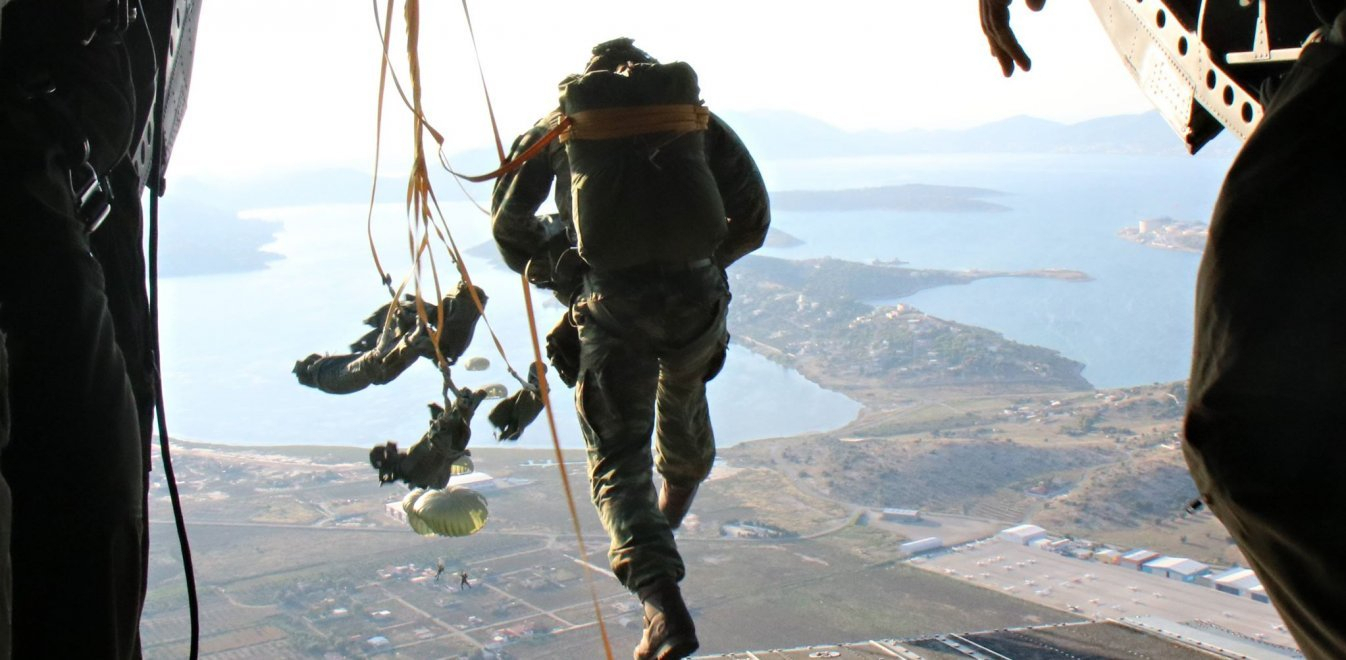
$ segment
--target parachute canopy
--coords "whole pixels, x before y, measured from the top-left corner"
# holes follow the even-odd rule
[[[466,536],[476,533],[484,527],[488,516],[486,499],[480,494],[468,488],[451,486],[444,489],[433,490],[417,489],[410,492],[402,501],[402,507],[413,530],[424,536]]]
[[[502,384],[497,383],[488,385],[483,388],[486,394],[486,399],[500,399],[505,397],[509,394],[507,388]]]
[[[450,476],[459,476],[469,474],[475,471],[475,465],[469,455],[465,454],[453,462],[450,469]]]
[[[464,367],[467,371],[484,371],[490,367],[490,361],[484,357],[472,357],[465,362]]]

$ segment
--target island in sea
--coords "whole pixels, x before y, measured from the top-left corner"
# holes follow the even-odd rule
[[[185,195],[165,200],[164,217],[171,219],[161,235],[162,273],[167,277],[245,272],[264,268],[277,257],[265,251],[265,246],[275,240],[279,224],[239,216],[244,209],[284,204],[285,199],[307,203],[368,202],[367,177],[354,172],[326,172],[295,175],[243,194],[243,184],[187,182]],[[918,212],[978,213],[1007,211],[1008,207],[987,199],[1007,195],[1001,191],[976,187],[921,184],[906,184],[841,190],[789,190],[770,193],[773,211],[835,212],[882,210],[901,213]],[[764,241],[768,248],[789,248],[801,246],[804,241],[777,228],[772,228]],[[495,243],[488,241],[466,250],[470,255],[503,267]],[[379,201],[389,201],[389,191],[405,189],[400,180],[381,180]],[[974,274],[973,278],[1001,276],[996,274]],[[328,189],[331,181],[341,182],[341,187]]]
[[[1004,196],[1003,192],[985,188],[921,184],[904,184],[853,189],[831,190],[796,190],[771,193],[772,210],[785,211],[828,212],[870,210],[885,210],[903,212],[943,212],[966,213],[1008,211],[1008,207],[983,198]]]
[[[1157,217],[1139,220],[1136,226],[1124,228],[1117,233],[1124,239],[1150,247],[1196,253],[1203,252],[1208,234],[1208,224],[1181,222],[1169,217]]]

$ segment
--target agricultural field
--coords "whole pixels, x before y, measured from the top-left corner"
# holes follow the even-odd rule
[[[281,450],[243,450],[185,445],[178,453],[202,613],[203,657],[360,657],[385,651],[400,657],[482,657],[489,652],[517,658],[583,658],[601,655],[601,636],[595,615],[595,595],[608,638],[622,655],[638,641],[641,627],[638,603],[607,573],[604,538],[588,501],[577,501],[588,559],[585,563],[570,526],[556,468],[524,466],[547,456],[512,450],[474,450],[478,469],[495,477],[496,487],[484,489],[492,513],[485,530],[468,538],[421,537],[387,514],[385,504],[400,500],[401,489],[381,488],[359,463],[326,463],[334,457],[288,461]],[[934,634],[950,627],[974,629],[1076,620],[1070,615],[908,567],[895,548],[907,536],[864,521],[851,507],[791,486],[793,480],[766,469],[736,470],[726,465],[695,506],[698,524],[679,539],[690,572],[683,588],[701,627],[703,651],[724,653],[745,648],[807,644],[822,639],[853,639]],[[173,530],[161,498],[155,498],[153,516],[153,575],[142,628],[147,658],[182,656],[187,636],[185,593]],[[772,538],[730,537],[717,530],[748,517],[784,532]],[[287,478],[300,484],[280,492],[259,490],[276,488],[275,481]],[[466,571],[471,588],[461,587],[458,572]]]

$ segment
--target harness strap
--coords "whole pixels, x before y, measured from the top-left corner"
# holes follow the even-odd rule
[[[538,393],[543,403],[548,422],[566,501],[569,506],[574,533],[585,569],[584,574],[589,590],[606,660],[613,660],[614,656],[592,574],[578,516],[568,478],[566,465],[560,444],[543,363],[529,284],[525,275],[520,276],[529,323],[530,334],[534,350],[534,363],[538,384]],[[499,177],[506,172],[517,168],[534,156],[570,124],[570,118],[561,118],[556,126],[538,143],[510,163],[503,164],[499,173],[494,173],[475,179],[480,181]],[[503,146],[488,95],[487,108],[492,120],[492,128],[501,160],[505,159]],[[455,259],[461,274],[466,280],[467,270],[456,245],[451,242]],[[473,46],[484,91],[487,85],[480,64],[481,58],[473,34]],[[467,6],[467,0],[462,0],[465,17],[471,30],[471,21]],[[475,303],[485,319],[484,312],[472,289]],[[492,335],[502,356],[504,352],[492,330]],[[466,572],[462,579],[466,583]]]
[[[551,130],[517,157],[506,162],[493,171],[479,175],[466,175],[450,170],[452,174],[460,179],[476,183],[491,181],[520,168],[527,161],[538,155],[549,144],[558,138],[563,144],[573,140],[593,140],[616,139],[651,133],[670,132],[680,133],[706,130],[709,124],[710,112],[704,105],[674,104],[670,105],[642,106],[597,109],[582,111],[569,116],[559,116]]]
[[[670,132],[686,132],[707,130],[710,114],[705,105],[683,104],[669,105],[639,106],[595,109],[578,112],[569,116],[571,123],[569,129],[559,136],[563,143],[572,140],[595,140],[616,139],[651,133]]]
[[[572,119],[564,116],[551,130],[517,157],[502,164],[499,168],[485,174],[469,176],[449,170],[454,176],[467,181],[477,183],[493,180],[518,169],[527,161],[539,154],[544,148],[554,140],[563,135],[572,125]]]

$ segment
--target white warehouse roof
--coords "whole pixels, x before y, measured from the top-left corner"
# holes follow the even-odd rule
[[[1158,553],[1148,550],[1142,549],[1138,549],[1125,554],[1122,558],[1131,561],[1147,561],[1151,559],[1159,557]]]
[[[1000,535],[1024,539],[1045,534],[1046,530],[1039,526],[1031,524],[1023,524],[1000,531]]]
[[[1250,590],[1260,585],[1260,581],[1252,570],[1247,568],[1234,568],[1214,577],[1214,582],[1218,585],[1234,588],[1240,590]]]
[[[463,475],[450,477],[450,486],[490,485],[494,480],[494,477],[484,472],[474,472]]]
[[[1165,570],[1171,573],[1182,575],[1194,575],[1210,569],[1209,566],[1195,560],[1185,558],[1164,556],[1144,564],[1145,567],[1149,568]]]

